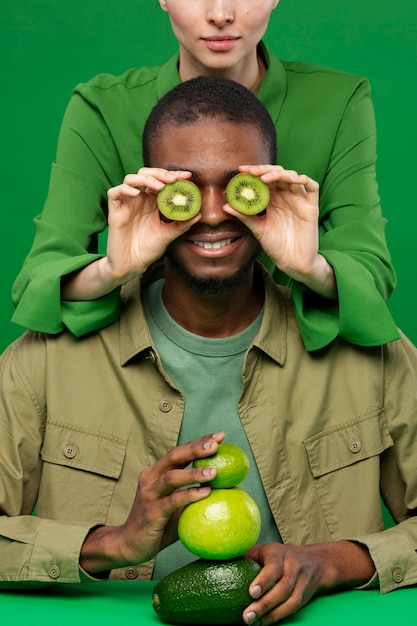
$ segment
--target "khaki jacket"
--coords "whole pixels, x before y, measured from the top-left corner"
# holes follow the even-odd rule
[[[89,578],[78,567],[80,549],[88,530],[99,524],[123,524],[133,502],[139,473],[176,444],[183,412],[184,398],[163,370],[144,319],[138,283],[135,279],[123,289],[122,316],[115,324],[77,340],[68,332],[53,336],[28,331],[5,352],[0,361],[1,400],[0,409],[0,581],[75,582]],[[337,340],[324,350],[308,354],[303,346],[294,316],[290,293],[265,276],[266,298],[262,325],[245,358],[239,413],[256,460],[270,506],[284,542],[302,544],[351,538],[367,545],[375,563],[382,593],[417,582],[417,523],[413,515],[417,508],[417,350],[404,338],[384,347],[362,348]],[[148,578],[152,575],[153,562],[111,572],[111,578]],[[398,525],[384,531],[380,502],[380,493]],[[36,516],[31,514],[36,503]]]

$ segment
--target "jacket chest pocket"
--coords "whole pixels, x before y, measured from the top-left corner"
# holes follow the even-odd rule
[[[104,522],[112,499],[116,483],[120,478],[126,453],[127,441],[111,435],[54,421],[48,421],[41,453],[43,468],[37,507],[38,515],[58,519],[85,521]]]
[[[394,444],[387,428],[384,413],[380,410],[359,418],[353,419],[320,432],[304,441],[306,451],[317,495],[330,532],[333,539],[351,537],[369,532],[374,532],[383,528],[379,490],[380,474],[380,454]]]

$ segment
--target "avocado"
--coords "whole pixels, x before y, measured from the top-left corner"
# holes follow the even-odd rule
[[[215,560],[198,559],[168,574],[157,583],[153,592],[152,602],[154,610],[163,621],[174,624],[230,624],[243,623],[242,613],[252,600],[248,590],[249,586],[261,568],[255,561],[244,556],[240,556],[235,558],[221,561]]]

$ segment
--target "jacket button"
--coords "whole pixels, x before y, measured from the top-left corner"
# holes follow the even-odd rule
[[[166,400],[162,400],[159,404],[159,410],[165,413],[168,412],[172,409],[172,405],[170,401]]]
[[[57,579],[61,575],[61,571],[60,567],[56,564],[50,564],[48,568],[48,574],[50,578]]]
[[[351,442],[349,446],[350,451],[355,454],[359,452],[361,452],[360,451],[362,447],[362,443],[358,440],[355,440]]]
[[[396,567],[392,572],[392,578],[395,583],[399,583],[403,581],[404,579],[404,575],[402,570],[398,567]]]
[[[127,567],[125,571],[125,577],[130,580],[136,579],[138,576],[138,571],[136,567],[132,566],[128,567]]]
[[[64,448],[63,452],[65,457],[68,459],[72,459],[77,455],[78,451],[78,450],[76,446],[72,444],[67,444]]]
[[[154,363],[156,362],[156,355],[154,351],[154,350],[150,349],[146,358],[147,359]]]

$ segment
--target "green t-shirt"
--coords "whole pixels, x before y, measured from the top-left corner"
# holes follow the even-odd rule
[[[213,432],[224,430],[226,434],[225,441],[239,445],[248,455],[250,462],[250,473],[239,486],[249,493],[259,506],[261,513],[262,525],[259,542],[282,541],[272,516],[255,460],[238,413],[238,403],[242,388],[242,371],[245,354],[260,327],[262,312],[256,320],[240,333],[226,338],[207,338],[196,335],[184,329],[173,320],[163,305],[162,297],[163,279],[149,285],[144,294],[144,310],[151,334],[165,370],[184,397],[184,413],[178,440],[179,445]],[[158,580],[167,573],[196,558],[178,542],[160,552],[157,558],[153,577]]]

